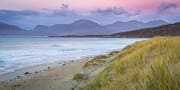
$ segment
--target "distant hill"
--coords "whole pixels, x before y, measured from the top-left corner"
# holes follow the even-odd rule
[[[4,22],[0,22],[0,34],[2,35],[3,34],[8,35],[6,34],[11,35],[24,34],[26,34],[26,31],[16,26],[3,23]]]
[[[134,20],[132,21],[124,22],[120,22],[118,21],[112,24],[106,25],[105,26],[106,28],[112,31],[112,33],[123,32],[135,30],[145,28],[154,27],[162,25],[169,24],[166,22],[161,20],[151,21],[146,23],[139,21]]]
[[[180,36],[180,22],[177,22],[179,23],[164,25],[152,28],[148,28],[137,30],[132,31],[124,32],[117,33],[112,35],[112,37],[147,37],[162,36]]]

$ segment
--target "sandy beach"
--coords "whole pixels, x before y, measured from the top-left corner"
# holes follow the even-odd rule
[[[72,86],[73,88],[74,86],[75,81],[72,80],[73,75],[81,71],[84,64],[87,60],[88,59],[85,59],[81,60],[73,61],[66,63],[60,64],[56,62],[57,63],[46,64],[30,67],[18,70],[14,72],[11,72],[6,74],[0,75],[0,79],[1,81],[0,86],[0,90],[71,90]]]
[[[82,86],[86,83],[103,70],[109,62],[115,58],[118,52],[116,51],[110,53],[109,54],[101,55],[94,57],[85,58],[80,60],[70,61],[61,63],[57,62],[53,63],[39,65],[21,69],[17,70],[14,72],[12,72],[0,75],[0,81],[1,79],[0,86],[0,90],[78,90],[78,88]],[[79,74],[79,73],[86,77],[84,80],[84,78],[80,78],[77,80],[73,79],[74,77],[74,75]],[[92,63],[96,63],[96,65],[94,64]]]

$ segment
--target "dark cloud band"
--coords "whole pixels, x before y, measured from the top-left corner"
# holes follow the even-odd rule
[[[158,14],[159,13],[163,13],[169,11],[167,10],[178,8],[178,4],[169,2],[162,2],[157,9]]]

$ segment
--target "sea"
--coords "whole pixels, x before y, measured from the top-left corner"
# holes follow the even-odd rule
[[[94,57],[94,56],[106,54],[113,51],[121,50],[128,45],[135,43],[137,41],[145,40],[145,38],[84,38],[86,37],[80,38],[74,38],[70,37],[66,38],[56,37],[51,38],[46,36],[22,36],[0,35],[0,74],[2,74],[10,72],[14,72],[14,70],[23,68],[35,65],[57,62],[57,61],[62,62],[77,60],[89,57]]]

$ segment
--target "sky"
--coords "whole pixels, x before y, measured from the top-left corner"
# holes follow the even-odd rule
[[[154,20],[163,20],[172,23],[176,22],[180,22],[180,0],[0,0],[0,21],[6,23],[16,25],[22,28],[27,29],[32,29],[37,25],[48,25],[48,26],[56,24],[66,24],[74,22],[76,20],[83,19],[87,19],[92,20],[98,23],[103,25],[113,23],[117,21],[125,21],[136,20],[146,22]]]

